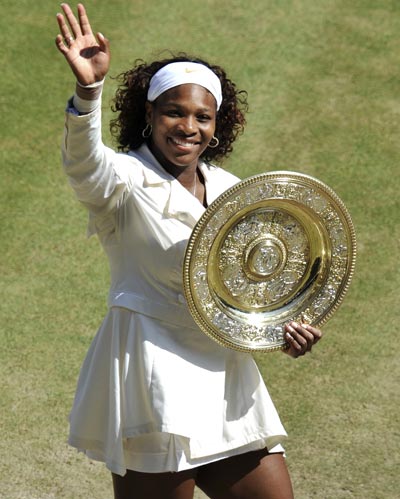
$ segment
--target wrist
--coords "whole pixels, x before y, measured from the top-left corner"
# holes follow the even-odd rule
[[[87,85],[83,85],[77,81],[76,84],[75,94],[81,99],[86,100],[97,100],[101,95],[104,82],[104,78],[103,80]]]
[[[104,80],[85,86],[77,82],[75,92],[73,99],[73,104],[76,109],[81,113],[89,113],[93,111],[100,105],[101,98],[103,87]]]

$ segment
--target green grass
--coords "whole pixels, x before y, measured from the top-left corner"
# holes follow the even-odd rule
[[[316,176],[339,193],[353,217],[357,232],[358,257],[354,281],[341,308],[324,328],[326,336],[311,355],[295,362],[280,353],[257,355],[258,362],[290,437],[286,448],[297,499],[396,499],[399,494],[399,391],[400,373],[396,340],[398,305],[399,196],[400,122],[398,34],[400,30],[400,4],[393,0],[340,0],[170,1],[89,0],[86,4],[94,26],[111,39],[113,54],[111,75],[126,69],[138,57],[150,59],[163,49],[185,50],[224,65],[235,82],[249,92],[250,111],[246,131],[225,167],[243,177],[266,171],[280,169],[296,170]],[[73,79],[55,46],[57,2],[3,0],[0,22],[1,102],[0,235],[0,373],[2,378],[0,404],[0,498],[52,499],[111,498],[110,477],[101,465],[90,462],[66,446],[67,420],[80,364],[105,310],[109,271],[96,239],[85,239],[86,213],[76,202],[61,171],[59,146],[61,142],[64,103],[73,90]],[[116,86],[110,79],[105,90],[105,139],[111,145],[106,126],[111,116],[107,106]]]

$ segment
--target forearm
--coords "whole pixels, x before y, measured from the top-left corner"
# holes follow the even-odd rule
[[[102,85],[97,85],[91,88],[77,85],[76,93],[72,100],[74,112],[66,112],[65,131],[62,153],[64,169],[79,200],[85,204],[94,212],[105,208],[109,209],[114,205],[123,186],[113,167],[116,153],[103,144],[101,134],[101,95]]]

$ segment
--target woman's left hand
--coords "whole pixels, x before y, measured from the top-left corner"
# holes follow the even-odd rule
[[[301,356],[311,351],[312,347],[322,338],[322,332],[318,329],[307,324],[299,324],[293,321],[285,325],[285,338],[289,346],[284,352],[294,358]]]

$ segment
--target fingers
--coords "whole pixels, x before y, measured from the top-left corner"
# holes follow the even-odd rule
[[[293,321],[285,326],[286,331],[285,338],[289,345],[288,354],[296,358],[303,355],[308,352],[311,352],[313,345],[317,343],[322,336],[322,332],[318,329],[307,324],[300,325]]]
[[[97,38],[99,45],[101,51],[104,52],[109,55],[110,53],[110,43],[108,39],[101,33],[97,33]]]
[[[73,38],[62,14],[58,13],[56,17],[59,27],[61,34],[57,35],[56,40],[56,44],[61,52],[65,53],[67,48],[73,40]]]
[[[296,323],[291,323],[286,326],[286,334],[285,336],[295,357],[301,356],[311,349],[310,343],[312,342],[311,336],[306,329],[302,328]]]
[[[322,333],[319,329],[312,326],[308,324],[302,324],[303,328],[306,328],[308,332],[309,332],[313,335],[314,341],[313,339],[313,344],[317,343],[322,337]]]
[[[92,31],[91,26],[84,7],[82,4],[78,4],[77,8],[78,8],[79,19],[81,30],[83,35],[88,35],[92,34]]]
[[[84,7],[82,4],[78,4],[78,12],[79,22],[78,22],[69,5],[64,2],[61,6],[64,14],[58,13],[56,17],[61,33],[61,40],[58,35],[56,39],[56,44],[60,51],[64,53],[66,52],[66,48],[70,47],[74,40],[82,36],[92,35],[92,30]],[[64,48],[60,43],[62,39],[64,42]]]
[[[80,25],[68,4],[63,3],[61,6],[64,12],[64,14],[72,31],[74,38],[81,36],[82,34],[81,26]],[[62,33],[64,36],[64,32],[63,29],[68,31],[67,32],[70,37],[69,29],[67,25],[64,20],[64,22],[63,28],[60,27],[62,29]],[[79,8],[78,6],[78,15],[80,15]],[[83,7],[81,4],[80,6],[81,10]]]
[[[60,34],[56,36],[55,42],[57,47],[60,52],[65,56],[68,51],[68,47],[65,45],[63,37]]]

